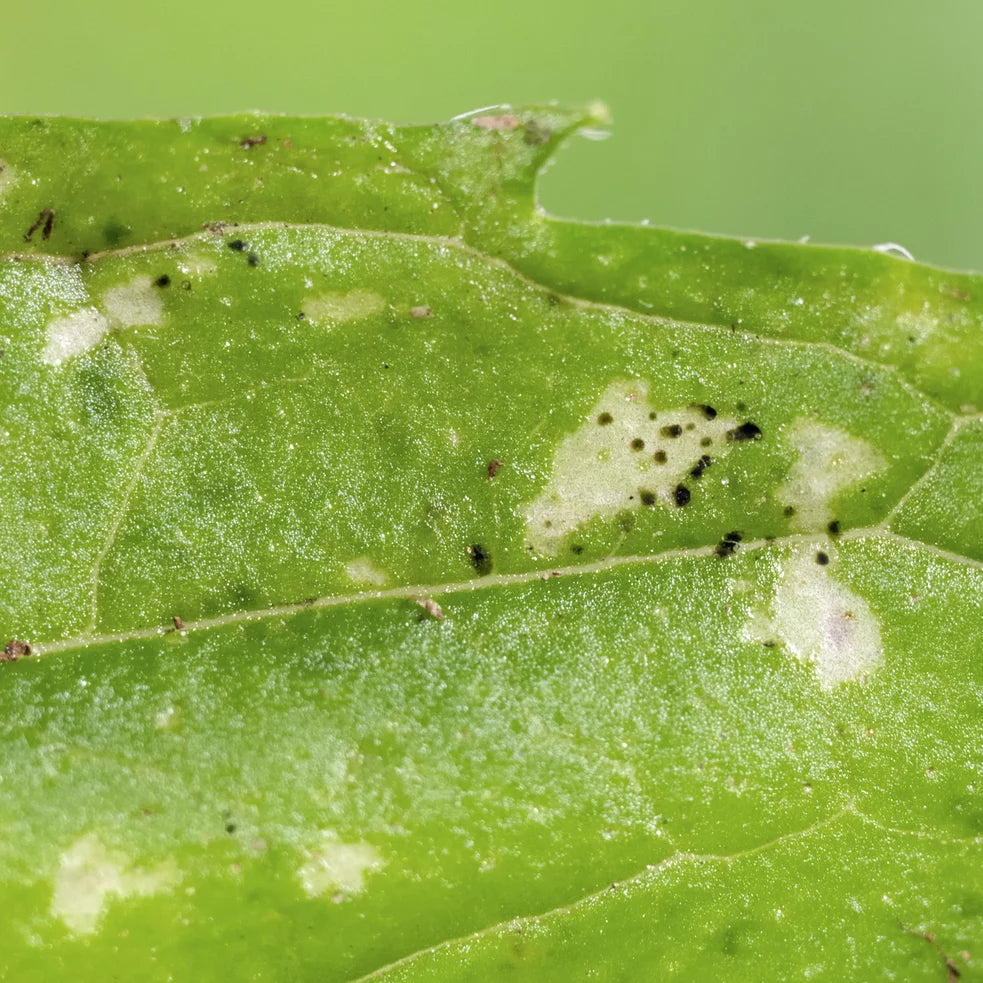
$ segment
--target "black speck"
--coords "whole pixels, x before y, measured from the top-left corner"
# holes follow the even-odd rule
[[[736,428],[731,429],[727,433],[727,440],[734,442],[740,442],[760,439],[762,435],[760,428],[751,421],[747,421]]]
[[[706,436],[700,439],[700,446],[705,448],[711,446],[713,442],[712,437]]]
[[[154,281],[154,285],[157,287],[162,288],[169,286],[171,282],[170,278],[167,274],[163,274]]]
[[[630,448],[634,451],[640,451],[644,449],[645,443],[643,439],[635,437],[630,443]]]
[[[250,252],[247,257],[247,264],[251,267],[257,267],[259,264],[259,259],[258,254]]]
[[[796,511],[793,505],[787,505],[783,510],[783,515],[787,518],[794,516]]]
[[[705,470],[712,464],[712,460],[709,456],[704,454],[698,460],[690,472],[691,477],[698,480],[701,478]]]
[[[717,416],[717,412],[715,408],[706,404],[698,404],[697,408],[702,412],[706,419],[711,420]]]
[[[656,496],[651,490],[641,489],[639,493],[641,502],[645,506],[650,507],[656,505]]]
[[[769,648],[776,648],[776,642],[772,640],[767,640],[762,643],[764,647]]]
[[[824,566],[829,563],[829,556],[826,552],[822,551],[817,551],[815,558],[817,564]]]
[[[571,547],[571,552],[576,555],[581,555],[584,551],[584,546],[581,544],[573,544]]]
[[[228,247],[232,250],[237,252],[241,252],[245,250],[246,246],[244,241],[240,239],[235,239],[228,242]]]
[[[602,426],[610,425],[613,421],[613,416],[608,412],[602,412],[597,418],[597,423]]]
[[[657,419],[657,415],[655,411],[651,411],[648,416],[649,420],[653,421]]]
[[[738,543],[725,539],[718,543],[714,550],[715,555],[721,558],[725,558],[734,554],[738,547]]]
[[[234,834],[237,828],[235,823],[229,822],[225,824],[225,831],[229,834]]]
[[[833,520],[827,524],[827,529],[828,533],[832,536],[838,536],[841,528],[839,520]]]
[[[471,544],[466,550],[472,565],[480,576],[484,576],[490,573],[492,568],[492,562],[491,555],[479,544]]]
[[[683,432],[682,426],[678,424],[673,424],[669,425],[666,425],[661,428],[660,432],[663,436],[671,438],[678,438]]]
[[[680,507],[686,506],[691,501],[691,494],[688,488],[681,484],[676,486],[674,497],[676,505]]]
[[[667,455],[665,451],[661,449],[656,451],[653,455],[653,459],[656,463],[663,464],[667,462]]]
[[[738,543],[742,541],[742,534],[738,531],[732,531],[725,534],[723,540]]]

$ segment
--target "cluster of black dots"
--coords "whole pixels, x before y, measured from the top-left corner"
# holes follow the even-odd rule
[[[731,443],[757,440],[763,435],[761,430],[752,420],[726,431],[726,440]],[[664,425],[660,430],[661,436],[667,439],[675,439],[681,437],[685,431],[695,430],[695,424],[691,422],[684,426],[678,423]],[[704,452],[688,472],[692,480],[700,480],[705,472],[713,463],[712,457]],[[687,484],[679,483],[673,491],[673,499],[677,507],[684,507],[690,503],[693,496]],[[656,505],[657,497],[651,490],[640,489],[639,494],[642,505],[650,507]],[[717,410],[709,404],[695,404],[695,408],[699,410],[708,421],[717,418]],[[647,447],[642,437],[634,437],[629,442],[629,448],[634,452],[642,452]],[[652,455],[652,460],[658,464],[667,464],[668,456],[664,449],[658,448]],[[606,411],[599,414],[596,421],[601,427],[614,423],[614,416]],[[700,446],[705,448],[712,445],[712,437],[702,437]],[[649,420],[656,421],[657,415],[654,411],[649,413]]]

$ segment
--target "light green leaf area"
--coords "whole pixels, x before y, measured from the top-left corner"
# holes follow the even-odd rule
[[[0,669],[0,901],[4,910],[0,976],[12,979],[270,980],[721,979],[979,979],[983,948],[983,629],[983,281],[871,251],[747,243],[639,227],[593,226],[548,218],[535,209],[534,176],[563,138],[599,113],[494,110],[427,128],[259,116],[177,123],[0,120],[0,556],[0,628],[11,641]]]

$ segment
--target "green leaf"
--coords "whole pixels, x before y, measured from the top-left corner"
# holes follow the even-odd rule
[[[5,914],[2,975],[9,979],[573,979],[977,979],[983,924],[983,804],[980,793],[983,584],[983,282],[874,251],[749,243],[633,226],[591,226],[547,217],[535,209],[534,176],[570,132],[602,122],[601,110],[489,110],[433,127],[257,116],[167,123],[0,119],[0,556],[0,627],[11,640],[0,673],[0,896]]]

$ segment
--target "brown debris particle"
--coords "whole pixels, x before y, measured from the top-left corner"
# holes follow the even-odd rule
[[[11,662],[16,661],[21,658],[32,654],[31,646],[26,642],[16,639],[11,639],[0,653],[0,662]]]
[[[415,318],[428,318],[432,316],[432,310],[430,306],[424,305],[419,305],[411,308],[410,311],[411,316]]]
[[[38,217],[28,230],[24,237],[24,241],[30,241],[33,235],[38,229],[42,229],[42,237],[45,241],[49,238],[53,229],[55,214],[54,210],[50,208],[43,208],[39,214]]]
[[[488,130],[507,131],[514,131],[520,127],[520,119],[515,115],[508,114],[506,115],[493,115],[476,117],[471,120],[472,124],[477,127]]]
[[[179,631],[185,629],[186,624],[180,616],[174,614],[173,619],[174,629]]]
[[[240,146],[244,149],[248,149],[257,146],[264,145],[267,141],[267,136],[264,134],[257,134],[259,135],[245,137],[240,140]]]
[[[492,481],[495,477],[500,469],[500,468],[504,466],[504,462],[500,460],[495,459],[490,461],[489,461],[487,469],[487,480]]]
[[[898,920],[898,925],[906,934],[924,941],[933,947],[942,960],[947,973],[947,983],[956,983],[961,977],[961,973],[953,959],[949,957],[938,943],[935,933],[929,932],[921,932],[909,928]],[[964,958],[969,954],[964,953],[960,955]]]
[[[424,609],[424,611],[437,620],[443,620],[445,616],[441,607],[435,600],[425,597],[413,597],[414,602]]]

